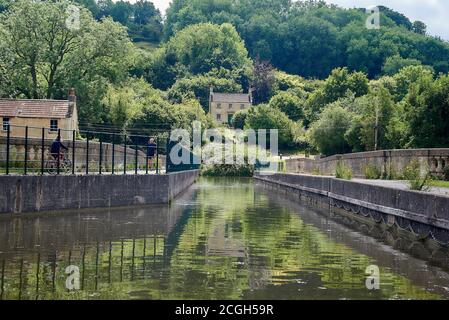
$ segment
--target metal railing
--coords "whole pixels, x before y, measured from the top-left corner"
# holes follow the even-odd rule
[[[86,174],[159,174],[165,172],[166,140],[169,132],[161,132],[154,136],[134,135],[123,133],[116,133],[81,130],[68,130],[52,128],[3,124],[0,133],[0,173],[5,175],[14,174],[38,174],[42,175],[49,174]],[[157,147],[150,147],[154,152],[154,156],[149,155],[148,142],[150,138],[154,139]],[[64,148],[51,148],[58,136]]]

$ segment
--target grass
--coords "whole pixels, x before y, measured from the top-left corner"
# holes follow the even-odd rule
[[[430,185],[434,187],[438,187],[449,188],[449,181],[433,180],[430,183]]]

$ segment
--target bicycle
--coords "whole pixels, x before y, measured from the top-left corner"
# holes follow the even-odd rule
[[[63,152],[59,154],[59,172],[62,173],[66,173],[70,172],[72,165],[72,163],[65,152]],[[58,160],[53,158],[51,155],[52,158],[48,159],[45,164],[45,169],[48,173],[53,174],[57,174],[58,172]]]

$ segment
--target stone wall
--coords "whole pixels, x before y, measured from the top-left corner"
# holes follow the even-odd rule
[[[371,185],[329,177],[311,176],[296,174],[281,174],[265,175],[255,174],[255,180],[267,183],[274,188],[283,190],[299,200],[312,197],[316,201],[324,202],[328,206],[337,207],[361,216],[369,217],[377,222],[391,225],[395,224],[401,228],[412,232],[422,238],[432,237],[445,244],[449,244],[449,197],[422,192],[395,189]]]
[[[428,171],[441,176],[445,167],[449,165],[449,148],[443,149],[417,149],[377,151],[338,155],[318,159],[308,158],[286,159],[286,168],[287,172],[296,173],[302,173],[328,175],[334,175],[336,167],[339,162],[352,169],[354,177],[364,178],[364,168],[369,165],[374,165],[381,171],[382,175],[393,177],[401,175],[404,169],[411,161],[415,159],[419,162],[422,174]]]
[[[158,175],[65,175],[53,176],[47,175],[21,176],[17,175],[5,176],[0,176],[0,213],[19,213],[49,211],[72,209],[110,207],[167,203],[193,183],[199,174],[198,170]]]
[[[10,138],[10,159],[11,163],[10,167],[23,167],[25,152],[25,138]],[[42,144],[41,139],[30,138],[28,141],[28,166],[33,172],[33,168],[40,168],[41,164]],[[75,166],[77,171],[84,171],[86,167],[87,141],[75,141]],[[100,142],[89,141],[89,170],[95,172],[99,172]],[[102,171],[111,171],[112,165],[112,152],[113,146],[109,143],[102,143]],[[122,145],[114,145],[114,165],[117,172],[123,170],[125,154],[125,147]],[[126,162],[128,168],[133,168],[135,161],[135,148],[131,147],[126,147]],[[6,137],[0,137],[0,163],[4,164],[6,160]],[[146,159],[144,147],[138,150],[138,165],[141,169],[145,169]],[[49,151],[53,140],[48,139],[44,141],[44,160],[49,159]],[[67,141],[63,144],[69,148],[69,159],[72,160],[72,141]],[[165,155],[159,155],[159,168],[165,168]]]

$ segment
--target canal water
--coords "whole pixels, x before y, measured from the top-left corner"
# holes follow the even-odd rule
[[[449,299],[449,263],[447,250],[403,237],[394,230],[390,230],[368,223],[357,222],[329,211],[299,203],[287,196],[269,191],[250,179],[201,179],[201,180],[170,205],[107,210],[95,210],[37,216],[33,215],[13,218],[0,217],[0,299],[343,299]],[[368,266],[379,267],[379,289],[369,290],[366,284]]]

